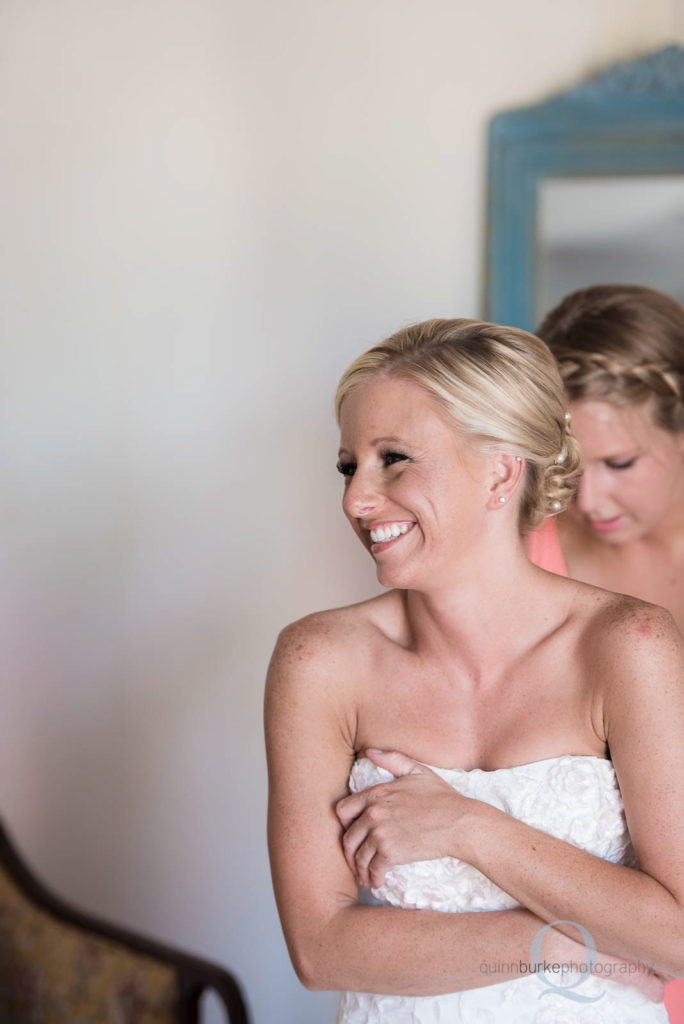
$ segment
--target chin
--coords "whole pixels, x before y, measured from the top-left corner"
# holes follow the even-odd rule
[[[415,589],[415,580],[411,573],[398,567],[384,566],[376,563],[376,573],[378,581],[383,587],[390,589]]]
[[[596,535],[599,542],[607,546],[611,546],[618,547],[638,538],[634,538],[624,534],[620,535],[611,534],[613,535]]]
[[[378,569],[376,574],[379,584],[385,588],[390,589],[406,589],[406,584],[401,579],[400,574],[388,572],[384,572]]]

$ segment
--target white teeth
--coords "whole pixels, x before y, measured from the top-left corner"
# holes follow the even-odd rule
[[[394,539],[408,532],[410,527],[408,523],[393,523],[393,524],[376,528],[370,530],[370,536],[373,543],[384,542]]]

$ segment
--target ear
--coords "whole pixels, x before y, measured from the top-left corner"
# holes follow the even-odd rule
[[[487,503],[488,508],[500,508],[510,503],[516,493],[525,472],[525,461],[520,455],[499,453],[492,453],[490,461],[490,482],[489,495]]]

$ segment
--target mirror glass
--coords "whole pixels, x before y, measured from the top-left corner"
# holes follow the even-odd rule
[[[542,315],[570,291],[596,283],[631,283],[657,287],[684,302],[684,48],[672,45],[653,54],[608,68],[591,80],[534,106],[501,112],[492,119],[489,136],[485,319],[534,331]]]
[[[684,175],[547,177],[539,183],[538,203],[535,313],[537,322],[570,291],[596,283],[638,283],[664,290],[684,303]]]

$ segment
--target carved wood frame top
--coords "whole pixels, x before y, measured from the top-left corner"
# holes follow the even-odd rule
[[[491,121],[489,143],[485,318],[534,331],[535,324],[536,269],[538,249],[538,189],[545,177],[684,174],[684,48],[671,46],[642,59],[613,66],[590,81],[538,105],[501,113]]]

